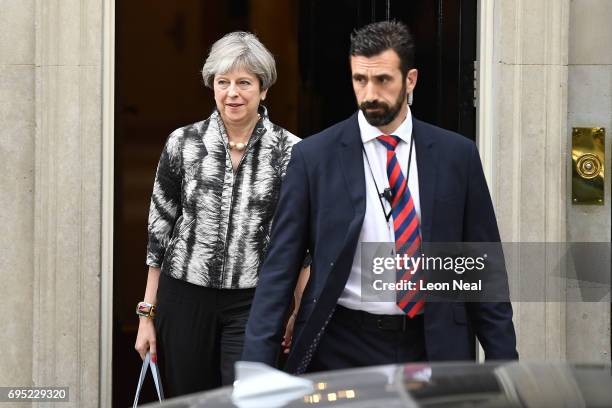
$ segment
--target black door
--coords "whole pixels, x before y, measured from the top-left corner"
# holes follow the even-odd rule
[[[406,23],[412,31],[416,45],[416,62],[419,74],[412,107],[413,114],[420,119],[460,133],[470,138],[475,138],[474,76],[474,62],[476,58],[476,0],[339,0],[333,1],[301,0],[299,16],[299,63],[301,86],[299,97],[299,134],[305,136],[316,132],[351,115],[356,109],[350,78],[348,51],[350,31],[372,22],[394,19]]]

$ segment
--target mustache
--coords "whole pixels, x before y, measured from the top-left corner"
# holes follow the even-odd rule
[[[385,109],[389,107],[386,103],[375,100],[376,101],[366,101],[361,103],[360,106],[361,109],[381,109],[379,108]]]

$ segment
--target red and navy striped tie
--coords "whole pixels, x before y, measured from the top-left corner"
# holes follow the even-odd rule
[[[399,137],[392,135],[383,135],[376,138],[387,150],[387,175],[393,195],[391,206],[394,228],[396,254],[418,257],[421,245],[421,238],[418,218],[412,197],[396,156],[395,149],[400,141]],[[396,277],[397,281],[413,281],[416,285],[415,290],[409,290],[397,291],[397,305],[410,317],[414,317],[424,307],[424,298],[418,289],[418,283],[422,278],[420,269],[413,272],[412,266],[405,270],[399,270]]]

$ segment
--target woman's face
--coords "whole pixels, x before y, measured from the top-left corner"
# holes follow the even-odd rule
[[[252,73],[243,68],[239,68],[223,74],[217,74],[214,78],[214,95],[217,107],[224,122],[237,125],[249,123],[257,117],[257,110],[260,102],[265,96],[267,91],[261,91],[259,79]]]

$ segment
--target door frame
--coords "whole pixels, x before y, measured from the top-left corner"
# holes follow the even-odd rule
[[[114,236],[113,232],[114,214],[114,152],[115,38],[115,0],[103,0],[103,14],[102,121],[102,199],[101,276],[100,310],[101,314],[100,343],[100,406],[111,406],[112,395],[113,277],[113,256]],[[477,19],[477,53],[478,59],[476,71],[476,141],[480,152],[485,176],[489,185],[493,202],[495,202],[495,182],[493,160],[495,153],[494,78],[495,24],[495,2],[491,0],[478,0]],[[484,355],[481,349],[477,353],[479,360],[483,361]]]
[[[493,165],[495,150],[495,123],[494,100],[495,95],[494,82],[494,72],[495,64],[494,60],[495,42],[495,2],[491,0],[479,0],[477,6],[477,55],[478,61],[475,62],[475,77],[476,127],[476,141],[480,154],[485,175],[493,202],[495,203],[495,174]]]
[[[496,185],[495,170],[493,164],[496,149],[494,99],[495,95],[494,82],[494,75],[495,61],[494,57],[495,45],[495,0],[478,0],[477,7],[477,47],[476,54],[478,59],[475,63],[475,89],[476,119],[476,141],[481,158],[483,169],[493,203],[496,204]],[[480,362],[484,362],[484,350],[477,340],[476,358]]]
[[[101,279],[100,310],[101,314],[100,333],[100,385],[99,406],[104,407],[112,406],[112,370],[113,346],[112,342],[113,334],[113,258],[114,236],[113,232],[114,220],[114,155],[115,63],[115,0],[103,0],[103,46],[102,57],[103,61],[102,70],[102,188],[101,219],[102,224],[101,251]]]

